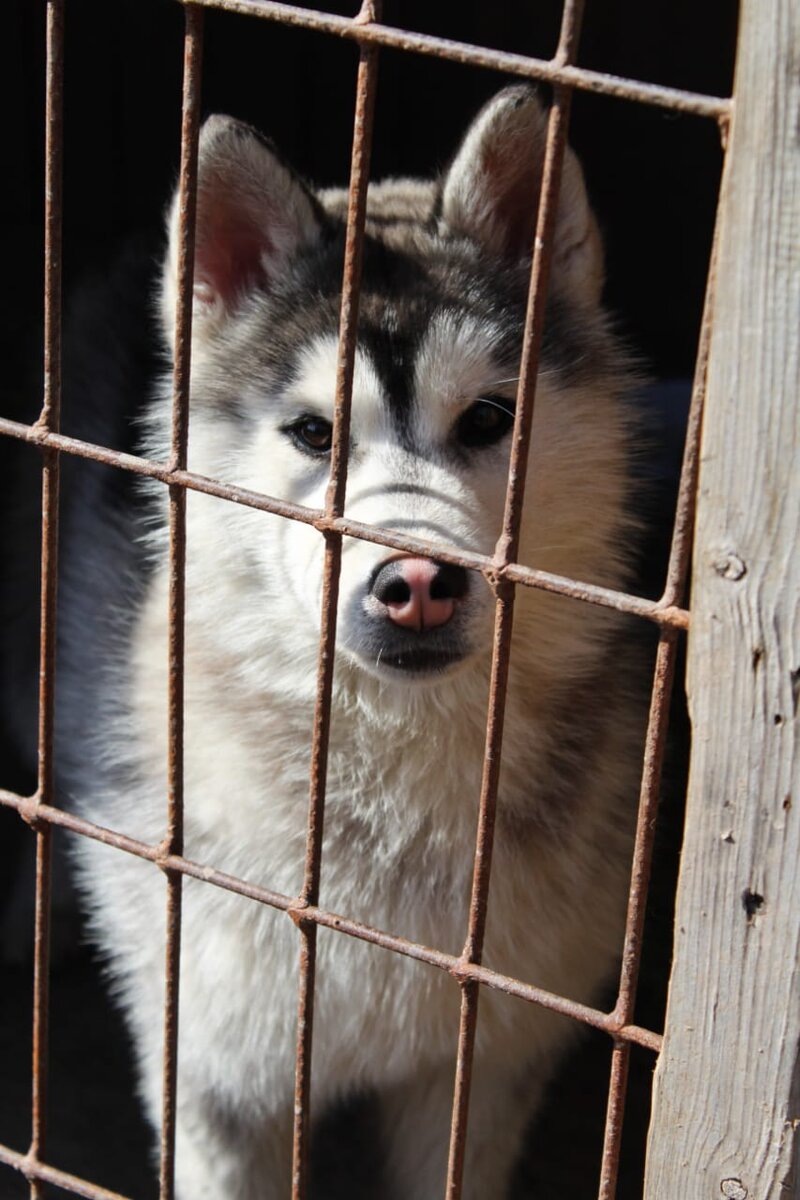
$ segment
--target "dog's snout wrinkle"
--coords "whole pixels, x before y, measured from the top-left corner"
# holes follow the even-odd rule
[[[429,504],[442,505],[461,516],[474,520],[474,505],[450,492],[444,490],[406,481],[394,481],[390,480],[382,484],[369,486],[361,490],[354,488],[347,496],[347,516],[358,517],[357,507],[367,502],[379,499],[402,497],[410,501],[417,500]]]

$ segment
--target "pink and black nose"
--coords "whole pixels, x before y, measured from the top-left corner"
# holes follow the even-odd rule
[[[397,626],[419,632],[443,626],[449,622],[455,611],[457,602],[463,598],[468,588],[468,574],[464,568],[419,557],[399,557],[383,562],[373,577],[370,593],[373,611],[376,607]]]

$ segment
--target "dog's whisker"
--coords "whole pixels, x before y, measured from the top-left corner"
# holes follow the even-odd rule
[[[493,381],[492,383],[487,386],[491,387],[495,387],[518,383],[520,378],[519,374],[518,376],[501,379]]]
[[[509,400],[507,404],[501,403],[490,397],[481,397],[481,403],[491,406],[508,415],[511,411],[513,406],[513,402]]]

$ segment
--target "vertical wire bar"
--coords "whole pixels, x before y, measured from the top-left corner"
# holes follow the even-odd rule
[[[311,1067],[317,936],[317,923],[302,921],[302,907],[318,904],[324,817],[342,536],[339,532],[326,531],[321,611],[322,616],[311,761],[309,808],[303,888],[296,914],[300,943],[292,1180],[292,1200],[304,1200],[308,1185]],[[343,516],[346,487],[351,397],[355,358],[362,255],[373,128],[378,59],[377,48],[363,46],[360,51],[357,80],[342,293],[330,477],[326,497],[326,516],[336,518]],[[380,0],[364,0],[357,21],[363,24],[378,20]]]
[[[61,316],[62,268],[64,0],[48,0],[47,15],[44,313],[44,375],[43,406],[36,425],[43,433],[58,432],[60,425],[61,401]],[[43,451],[40,635],[40,668],[37,806],[54,804],[54,745],[57,588],[60,465],[59,452],[47,446]],[[48,1070],[49,1006],[50,895],[52,843],[52,829],[48,822],[34,823],[36,842],[36,869],[32,1055],[32,1126],[29,1158],[40,1161],[45,1149]],[[40,1180],[30,1180],[30,1200],[39,1200],[44,1195]]]
[[[665,605],[677,604],[682,601],[688,575],[692,546],[698,481],[701,433],[706,391],[716,285],[720,220],[718,214],[713,238],[689,414],[688,418],[675,519],[665,589],[661,602]]]
[[[185,470],[187,460],[191,350],[192,295],[197,181],[197,151],[199,135],[203,9],[188,4],[185,10],[184,62],[179,199],[176,323],[175,327],[170,470]],[[161,848],[166,856],[183,854],[184,720],[184,645],[186,541],[186,492],[182,486],[169,485],[169,593],[167,833]],[[172,1200],[174,1193],[181,920],[182,916],[182,873],[167,870],[163,1084],[160,1165],[160,1200]]]
[[[548,121],[545,157],[536,226],[510,464],[502,530],[496,549],[496,607],[487,727],[467,936],[462,959],[473,965],[481,962],[486,923],[513,623],[514,586],[502,577],[502,569],[517,559],[536,385],[563,162],[565,154],[572,93],[569,87],[556,86]],[[479,1002],[479,985],[472,980],[463,981],[446,1193],[447,1200],[460,1200],[463,1179],[470,1091]],[[572,63],[576,55],[583,15],[584,0],[566,0],[555,61],[560,64]]]
[[[628,904],[628,914],[623,958],[622,979],[617,1005],[614,1010],[615,1020],[621,1025],[632,1019],[641,954],[642,937],[668,722],[670,698],[675,670],[678,634],[674,629],[662,632],[659,640],[648,724],[634,854],[634,866]],[[613,1049],[598,1200],[614,1200],[618,1178],[624,1110],[630,1059],[630,1044],[615,1038]]]
[[[633,1021],[655,835],[664,756],[666,748],[670,703],[678,651],[678,630],[663,629],[659,639],[648,721],[618,997],[613,1016],[620,1027]],[[665,588],[661,603],[675,605],[682,601],[687,579],[691,551],[699,460],[699,449],[713,314],[718,240],[716,230],[711,254],[678,495]],[[629,1043],[616,1039],[613,1048],[598,1200],[614,1200],[617,1191],[624,1111],[631,1049]]]

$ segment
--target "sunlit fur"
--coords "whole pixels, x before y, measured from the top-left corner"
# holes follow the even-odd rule
[[[360,341],[355,363],[346,516],[490,556],[500,535],[511,438],[469,452],[453,443],[456,420],[483,395],[514,399],[544,116],[530,91],[509,88],[484,109],[441,183],[389,180],[371,191]],[[622,620],[608,610],[520,586],[516,598],[485,964],[559,994],[592,1003],[620,953],[642,719]],[[185,739],[185,855],[292,897],[302,888],[324,542],[314,527],[192,492],[188,494]],[[456,955],[465,941],[484,747],[494,607],[490,586],[475,573],[460,613],[469,653],[443,674],[407,675],[358,650],[363,595],[372,571],[394,551],[347,537],[343,549],[320,901],[324,907]],[[326,253],[340,272],[342,192],[310,194],[264,143],[242,127],[218,118],[203,133],[189,468],[318,510],[325,505],[328,465],[297,450],[285,428],[304,411],[332,417],[336,373],[338,285],[310,284]],[[287,915],[191,878],[185,881],[181,979],[177,1175],[179,1200],[284,1200],[290,1192],[298,938]],[[627,372],[597,299],[603,263],[578,164],[570,152],[553,267],[552,309],[539,376],[519,561],[610,588],[625,586],[636,528],[630,484],[631,424],[624,398]],[[382,1111],[386,1174],[374,1194],[400,1200],[435,1200],[444,1187],[461,991],[447,973],[320,928],[314,1029],[313,1112],[356,1090],[374,1091]],[[84,783],[81,810],[99,822],[156,843],[165,835],[168,581],[165,499],[159,490],[147,534],[154,563],[151,582],[131,621],[123,668],[110,669],[101,737],[106,769]],[[530,1115],[574,1026],[543,1008],[485,989],[481,995],[464,1193],[468,1200],[501,1200]],[[80,847],[83,887],[135,1038],[143,1097],[155,1127],[160,1117],[165,891],[153,866],[88,842]],[[257,226],[262,193],[266,233],[241,279],[201,230],[234,205]],[[166,382],[146,416],[146,449],[166,458],[170,401]],[[161,308],[169,336],[174,305],[174,211]],[[528,186],[525,245],[510,245],[507,230],[520,214],[508,194]],[[404,350],[405,409],[390,391],[393,346]],[[398,261],[413,283],[397,286]]]

